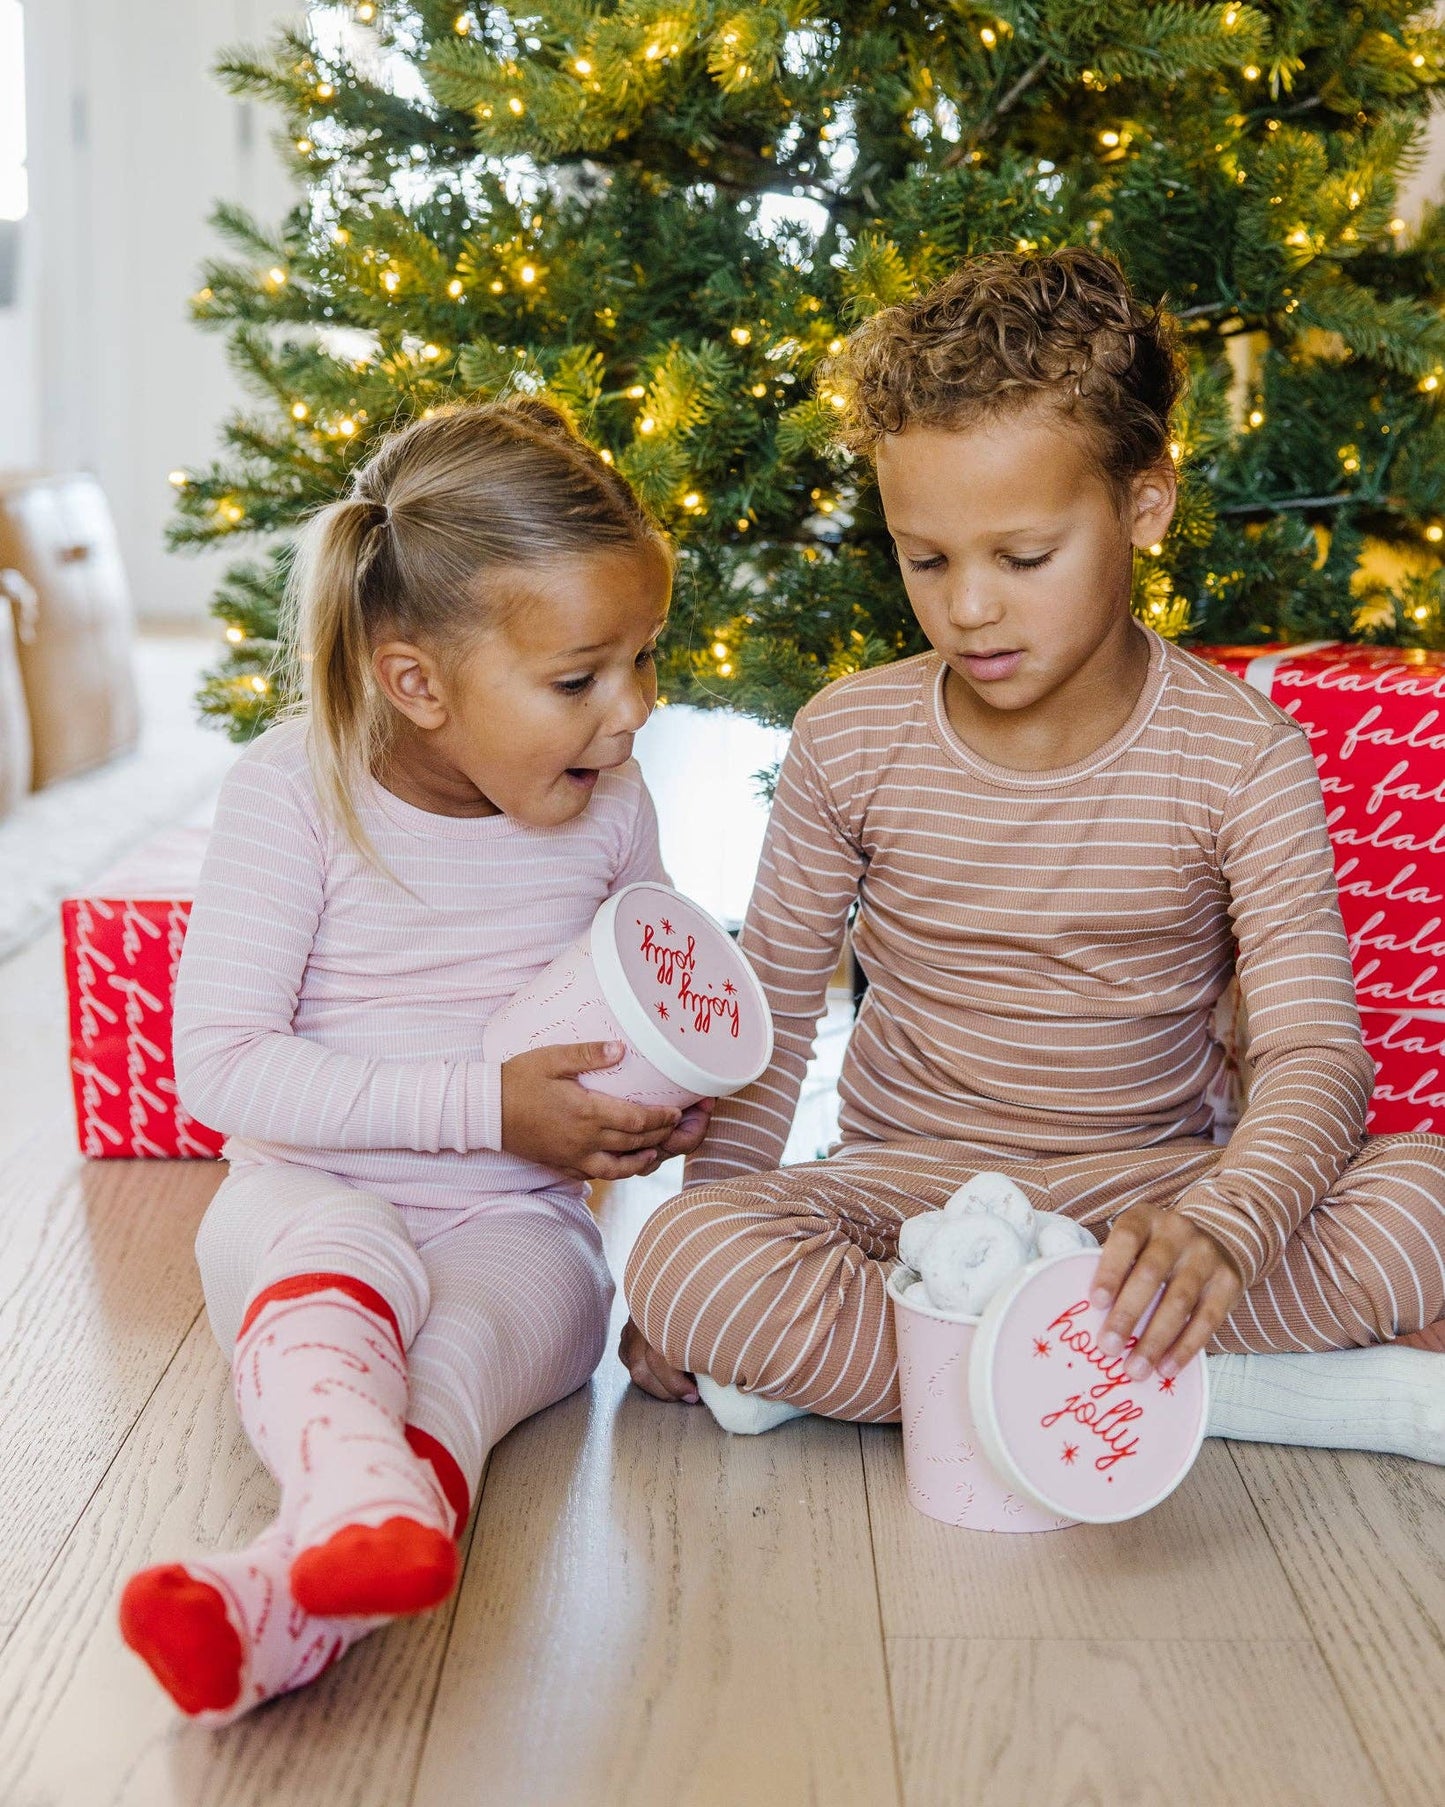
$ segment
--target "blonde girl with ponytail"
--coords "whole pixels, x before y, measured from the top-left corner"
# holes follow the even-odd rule
[[[635,880],[663,878],[654,812],[631,749],[656,700],[654,648],[668,616],[670,547],[623,480],[544,403],[517,400],[443,412],[391,436],[302,534],[291,596],[305,707],[250,746],[226,781],[188,931],[175,1000],[175,1068],[186,1109],[227,1133],[230,1170],[201,1226],[196,1247],[212,1329],[231,1360],[241,1423],[281,1489],[278,1517],[247,1549],[149,1568],[131,1578],[120,1601],[122,1632],[186,1715],[219,1724],[316,1676],[369,1629],[442,1602],[457,1580],[456,1546],[488,1449],[514,1424],[585,1383],[602,1354],[613,1290],[585,1182],[634,1175],[701,1142],[709,1110],[645,1109],[582,1087],[578,1076],[621,1057],[613,1044],[547,1048],[493,1064],[482,1053],[487,1017],[580,934],[606,896]]]

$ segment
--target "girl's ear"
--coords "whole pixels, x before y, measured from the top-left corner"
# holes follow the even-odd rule
[[[376,647],[371,654],[371,666],[376,683],[388,702],[416,726],[428,732],[446,726],[449,714],[440,672],[435,659],[423,649],[409,643],[387,642]]]
[[[1142,473],[1134,479],[1132,487],[1133,506],[1132,545],[1142,548],[1155,544],[1163,539],[1173,518],[1177,501],[1177,476],[1172,458],[1163,464]]]

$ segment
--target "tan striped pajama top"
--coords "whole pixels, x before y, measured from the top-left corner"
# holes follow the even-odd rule
[[[774,1006],[778,1042],[772,1067],[755,1086],[718,1106],[706,1144],[687,1166],[687,1185],[776,1168],[855,899],[855,951],[870,983],[841,1075],[844,1145],[922,1136],[961,1140],[1022,1158],[1150,1147],[1211,1131],[1206,1091],[1224,1056],[1211,1034],[1213,1007],[1236,966],[1248,1009],[1254,1077],[1248,1108],[1215,1168],[1186,1191],[1178,1207],[1226,1245],[1250,1285],[1273,1271],[1291,1234],[1343,1173],[1360,1144],[1374,1068],[1363,1048],[1316,767],[1302,731],[1266,699],[1153,635],[1148,678],[1130,719],[1106,745],[1070,767],[1025,773],[991,765],[959,741],[944,712],[942,659],[932,653],[834,683],[798,715],[742,939]]]

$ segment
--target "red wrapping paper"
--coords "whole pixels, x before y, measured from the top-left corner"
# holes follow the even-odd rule
[[[1445,653],[1330,644],[1293,647],[1197,648],[1197,654],[1252,684],[1302,725],[1319,769],[1367,1045],[1377,1065],[1377,1082],[1367,1127],[1376,1134],[1445,1128]]]
[[[172,1011],[175,978],[205,841],[205,830],[179,830],[153,840],[82,895],[64,900],[60,909],[69,1005],[71,1063],[80,1151],[89,1158],[215,1158],[224,1138],[188,1115],[177,1097],[172,1054]]]

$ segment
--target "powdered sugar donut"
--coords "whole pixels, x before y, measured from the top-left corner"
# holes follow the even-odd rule
[[[910,1268],[919,1269],[923,1252],[944,1222],[944,1214],[940,1211],[926,1211],[906,1220],[900,1227],[898,1238],[898,1252],[900,1257]]]
[[[1099,1246],[1095,1238],[1088,1229],[1074,1220],[1059,1214],[1037,1213],[1035,1244],[1040,1258],[1093,1250]]]
[[[993,1171],[975,1175],[956,1190],[944,1206],[944,1216],[951,1220],[977,1213],[986,1213],[1006,1222],[1026,1244],[1033,1241],[1033,1211],[1024,1192],[1005,1175]]]
[[[920,1273],[930,1301],[937,1310],[977,1317],[1002,1284],[1029,1260],[1030,1249],[1022,1236],[1005,1220],[980,1210],[945,1222],[929,1242],[920,1261]]]

